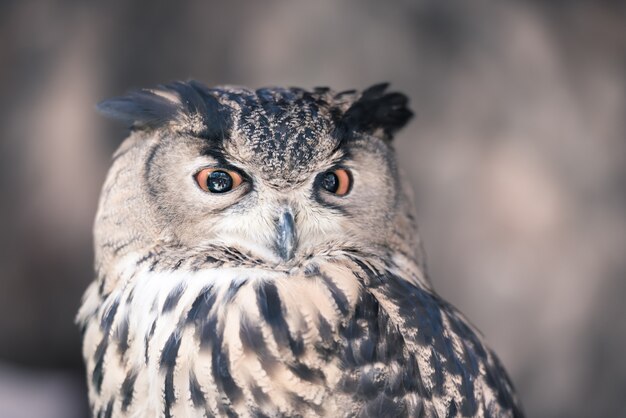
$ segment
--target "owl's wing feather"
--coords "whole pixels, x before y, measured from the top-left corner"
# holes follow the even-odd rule
[[[431,290],[424,288],[388,269],[377,271],[363,263],[359,263],[365,285],[360,304],[361,313],[357,310],[354,323],[364,323],[363,318],[370,322],[365,326],[370,330],[361,334],[377,335],[377,341],[369,342],[373,347],[371,353],[363,356],[365,344],[362,338],[354,338],[354,331],[345,337],[348,342],[347,359],[355,359],[354,353],[358,352],[354,365],[360,368],[359,381],[353,388],[358,397],[364,386],[380,381],[386,382],[376,396],[366,401],[366,410],[381,408],[382,403],[387,408],[401,408],[409,416],[419,410],[446,416],[499,416],[522,417],[522,412],[518,405],[511,382],[496,356],[485,344],[477,332],[460,313]],[[381,378],[371,371],[371,364],[387,363],[386,380]],[[362,314],[369,311],[375,314]]]

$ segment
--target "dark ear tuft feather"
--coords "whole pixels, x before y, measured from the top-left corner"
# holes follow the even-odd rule
[[[97,110],[106,116],[119,120],[135,128],[144,128],[155,129],[160,127],[175,118],[178,112],[179,108],[178,104],[149,90],[140,90],[132,92],[125,96],[108,99],[98,103]]]
[[[106,100],[98,104],[97,109],[105,115],[122,121],[134,129],[144,129],[149,130],[161,128],[167,125],[178,131],[209,139],[223,138],[230,127],[228,111],[217,100],[205,86],[195,81],[187,82],[177,82],[160,86],[154,90],[142,90],[134,91],[125,96]]]
[[[391,140],[396,132],[404,126],[413,117],[413,112],[407,107],[408,103],[408,98],[403,94],[395,92],[385,93],[389,83],[380,83],[372,86],[363,91],[359,99],[354,102],[341,118],[340,125],[344,135],[353,136],[359,133],[366,133],[371,134],[382,133],[384,139]]]

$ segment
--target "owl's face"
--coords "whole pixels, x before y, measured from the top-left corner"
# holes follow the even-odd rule
[[[408,120],[411,114],[406,108],[406,98],[398,93],[384,94],[384,86],[375,86],[359,95],[353,92],[336,94],[324,88],[309,92],[299,89],[265,89],[254,91],[237,88],[208,89],[196,83],[179,83],[154,91],[143,91],[125,98],[105,102],[102,106],[108,113],[131,120],[136,130],[121,148],[115,163],[126,170],[112,168],[110,176],[118,179],[105,188],[96,225],[96,240],[110,241],[113,227],[119,229],[117,236],[131,235],[115,241],[129,242],[128,248],[157,243],[195,249],[211,245],[221,245],[246,251],[269,263],[292,264],[319,253],[356,246],[374,251],[410,245],[404,241],[413,234],[405,187],[400,181],[390,140],[392,134]],[[103,202],[117,195],[122,207],[117,206],[116,218],[123,214],[124,221],[115,226],[109,222],[111,202]],[[122,196],[141,195],[137,203]]]

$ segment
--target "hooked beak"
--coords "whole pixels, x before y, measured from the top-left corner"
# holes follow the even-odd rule
[[[293,216],[290,210],[286,209],[281,213],[276,222],[277,235],[276,240],[276,250],[279,256],[285,261],[287,261],[293,258],[297,242],[296,230]]]

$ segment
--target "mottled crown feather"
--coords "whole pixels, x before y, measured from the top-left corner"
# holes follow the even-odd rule
[[[279,116],[278,120],[293,122],[302,111],[316,118],[320,116],[329,119],[325,125],[333,125],[332,133],[340,139],[351,139],[363,134],[376,135],[388,140],[409,121],[414,114],[408,107],[408,99],[406,95],[396,92],[386,92],[389,83],[376,84],[359,93],[353,90],[336,93],[325,87],[318,87],[310,91],[299,88],[264,88],[254,91],[239,87],[224,87],[210,88],[196,81],[163,84],[154,89],[140,89],[123,96],[106,100],[98,104],[97,109],[107,116],[123,121],[134,130],[153,130],[166,127],[208,139],[224,138],[233,125],[233,113],[246,113],[246,108],[252,108],[265,114],[266,119],[271,119],[278,113],[290,113],[291,117]]]

